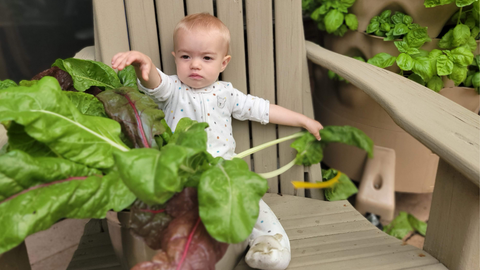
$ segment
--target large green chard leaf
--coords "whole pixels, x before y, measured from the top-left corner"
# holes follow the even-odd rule
[[[180,192],[183,188],[187,179],[179,177],[179,172],[180,168],[188,157],[195,154],[194,150],[177,145],[166,145],[161,151],[151,148],[147,148],[133,149],[127,152],[115,152],[114,155],[116,165],[124,182],[140,200],[150,205],[157,204],[162,204],[169,200],[175,193]],[[181,175],[188,177],[185,173]],[[189,170],[188,166],[185,170]]]
[[[129,138],[136,148],[158,148],[155,137],[163,134],[167,131],[160,121],[164,118],[164,113],[159,109],[157,104],[149,97],[140,93],[134,89],[129,87],[122,87],[117,89],[102,92],[96,96],[103,104],[108,115],[121,124],[123,133]],[[171,132],[169,129],[167,132]]]
[[[82,115],[60,88],[57,80],[52,77],[46,76],[35,85],[30,87],[17,87],[0,90],[0,122],[12,120],[24,126],[28,135],[45,144],[56,153],[75,162],[84,164],[91,167],[103,169],[113,167],[113,161],[112,152],[117,150],[124,151],[128,150],[119,138],[120,130],[120,125],[113,120],[105,118]]]
[[[114,89],[122,86],[118,77],[114,70],[110,67],[100,62],[89,60],[85,60],[73,58],[69,58],[67,59],[57,59],[53,65],[69,73],[73,80],[75,89],[79,91],[84,91],[88,89],[92,86],[104,87],[106,89]]]
[[[35,186],[39,184],[48,183],[60,179],[65,179],[70,177],[91,176],[96,174],[101,175],[100,171],[63,159],[48,157],[39,157],[35,158],[19,150],[14,150],[4,155],[0,156],[0,201],[1,201],[28,188]]]
[[[9,146],[7,151],[19,150],[23,151],[34,157],[58,157],[58,155],[54,152],[45,144],[36,140],[27,134],[25,131],[25,127],[14,122],[13,121],[7,131]]]
[[[348,176],[342,173],[339,178],[337,183],[331,188],[325,189],[325,195],[326,199],[330,201],[345,200],[354,194],[358,193],[358,190],[355,185]],[[334,169],[324,170],[322,168],[322,178],[326,181],[331,179],[335,177],[338,173],[338,171]]]
[[[250,171],[246,162],[241,159],[234,159],[225,161],[216,165],[202,174],[198,190],[199,211],[201,219],[210,235],[217,240],[221,242],[232,243],[238,243],[244,240],[250,235],[258,216],[260,199],[268,189],[268,185],[267,181],[255,173]]]
[[[298,151],[295,160],[295,165],[303,165],[308,166],[319,163],[323,158],[323,149],[325,145],[323,142],[317,140],[311,133],[305,132],[302,136],[294,141],[290,146]]]
[[[108,210],[119,211],[127,207],[135,200],[135,196],[130,192],[120,179],[118,173],[112,172],[107,175],[102,177],[97,176],[83,177],[71,177],[64,179],[58,179],[53,182],[36,186],[0,203],[0,226],[2,229],[0,236],[0,254],[14,247],[19,244],[29,235],[48,228],[62,218],[104,218]]]
[[[131,64],[120,71],[118,72],[118,76],[122,85],[125,86],[131,87],[138,91],[137,78],[134,67]]]
[[[0,90],[3,89],[5,89],[11,87],[17,86],[17,84],[12,80],[7,79],[2,81],[0,79]]]
[[[341,143],[357,147],[366,151],[369,158],[373,158],[373,142],[364,132],[357,128],[350,126],[325,126],[324,129],[320,130],[320,134],[322,139],[321,142],[326,143],[324,144],[335,142]]]
[[[107,117],[103,104],[93,95],[81,92],[65,91],[65,94],[75,106],[82,114],[92,116]]]

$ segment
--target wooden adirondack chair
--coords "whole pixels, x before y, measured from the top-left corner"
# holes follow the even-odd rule
[[[96,46],[81,51],[76,57],[99,60],[108,64],[115,53],[128,50],[138,50],[150,56],[156,65],[168,74],[175,74],[175,63],[170,53],[173,49],[172,35],[174,26],[184,15],[199,12],[208,12],[220,18],[229,28],[232,34],[231,49],[232,60],[221,79],[230,82],[239,90],[268,99],[280,105],[313,117],[313,109],[306,58],[339,74],[362,89],[372,97],[389,113],[396,123],[442,158],[438,170],[424,250],[410,246],[378,230],[353,208],[348,201],[331,202],[320,200],[322,193],[312,191],[307,199],[303,190],[294,191],[289,182],[293,180],[317,181],[322,178],[319,166],[304,168],[299,166],[269,181],[270,189],[263,199],[279,217],[291,240],[292,258],[289,269],[479,269],[479,185],[480,181],[479,156],[480,127],[479,116],[419,85],[385,70],[336,54],[303,39],[301,0],[215,0],[123,0],[94,0]],[[277,138],[275,125],[262,126],[256,123],[235,122],[234,129],[238,152],[250,147]],[[281,144],[278,149],[272,148],[245,159],[256,172],[270,171],[291,161],[296,153],[287,144]],[[68,269],[120,269],[117,264],[106,264],[112,257],[89,253],[90,246],[81,243]],[[278,137],[294,133],[299,129],[279,126]],[[250,269],[242,260],[234,269]],[[92,242],[99,237],[91,234]]]

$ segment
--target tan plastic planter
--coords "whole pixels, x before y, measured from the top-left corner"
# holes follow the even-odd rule
[[[372,138],[374,144],[382,147],[394,149],[396,154],[395,179],[395,191],[403,192],[422,193],[432,192],[439,158],[405,131],[399,127],[395,123],[382,107],[360,89],[351,84],[331,81],[326,75],[326,70],[315,65],[316,90],[313,94],[314,98],[314,106],[316,118],[324,125],[349,125],[359,128]],[[361,179],[365,163],[367,158],[365,152],[354,147],[341,144],[332,144],[325,149],[323,161],[329,166],[344,172],[353,179],[357,181]],[[464,88],[455,87],[443,89],[440,94],[477,113],[480,108],[480,98],[473,88]]]
[[[156,252],[147,246],[141,238],[137,237],[132,234],[128,223],[129,219],[129,212],[118,212],[109,211],[107,214],[107,220],[109,233],[115,254],[123,269],[128,270],[132,268],[135,264],[146,261],[150,261]],[[249,241],[245,241],[242,243],[230,245],[229,246],[223,258],[215,265],[217,270],[232,270],[244,255]]]
[[[421,26],[428,26],[428,35],[432,38],[437,37],[444,25],[448,20],[459,8],[453,3],[447,5],[439,6],[432,8],[425,8],[423,0],[386,0],[382,1],[376,0],[357,0],[349,10],[349,12],[355,14],[359,22],[358,31],[365,32],[371,18],[378,15],[385,10],[399,11],[409,15],[413,18],[413,22],[418,24]]]

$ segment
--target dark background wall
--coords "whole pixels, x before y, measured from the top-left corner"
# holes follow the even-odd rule
[[[94,44],[92,0],[0,0],[0,80],[11,79],[17,82],[23,79],[30,79],[36,74],[50,67],[57,58],[66,58],[73,57],[75,53],[83,48]]]

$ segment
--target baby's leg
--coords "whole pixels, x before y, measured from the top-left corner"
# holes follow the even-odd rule
[[[246,263],[251,267],[261,269],[285,269],[288,265],[291,259],[290,248],[290,243],[287,235],[284,229],[275,215],[264,201],[260,199],[260,209],[258,218],[252,233],[249,238],[249,242],[250,248],[245,258]]]

